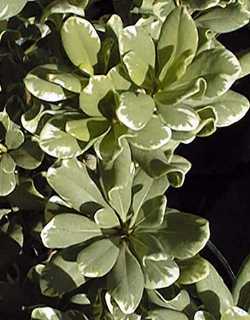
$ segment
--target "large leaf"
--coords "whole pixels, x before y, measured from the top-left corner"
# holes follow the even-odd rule
[[[111,80],[106,76],[102,75],[98,75],[96,76],[92,76],[89,81],[88,85],[84,88],[80,95],[80,107],[84,112],[90,116],[97,117],[103,117],[104,115],[112,112],[112,106],[110,106],[107,102],[104,106],[105,109],[108,108],[109,110],[101,110],[100,108],[100,104],[101,100],[105,98],[105,96],[107,96],[109,92],[113,90],[113,84]]]
[[[40,273],[40,287],[42,294],[51,297],[61,296],[67,292],[71,291],[77,288],[86,282],[85,278],[79,271],[77,263],[74,261],[68,261],[63,258],[62,254],[59,253],[52,257],[51,261],[41,268]]]
[[[151,118],[155,107],[154,100],[150,96],[143,93],[136,94],[132,92],[125,92],[120,95],[120,102],[116,112],[118,118],[124,125],[133,130],[139,130],[143,128],[148,122]]]
[[[7,173],[0,168],[0,182],[1,180],[0,189],[0,196],[6,196],[12,192],[15,188],[16,184],[16,176],[14,172],[8,173]],[[1,165],[1,160],[0,162],[0,167]]]
[[[127,221],[126,220],[128,211],[130,207],[131,201],[131,191],[134,172],[134,166],[132,162],[130,147],[125,139],[124,146],[122,151],[112,164],[106,163],[101,164],[102,168],[102,179],[104,187],[106,191],[109,202],[119,215],[123,222]]]
[[[193,215],[172,210],[170,210],[166,213],[164,222],[161,227],[157,231],[157,236],[161,242],[165,249],[168,254],[175,257],[179,259],[185,259],[190,258],[197,254],[205,245],[209,238],[209,228],[208,221],[200,217]]]
[[[244,6],[240,3],[234,3],[230,4],[224,8],[218,7],[213,8],[201,15],[196,19],[197,24],[202,27],[210,29],[218,33],[222,33],[231,32],[245,25],[249,22],[249,12],[245,10]]]
[[[65,21],[61,30],[61,35],[64,48],[68,56],[72,63],[83,71],[89,74],[93,74],[93,67],[97,62],[97,55],[99,51],[101,46],[99,37],[93,26],[86,20],[82,18],[76,16],[72,16]]]
[[[233,288],[233,296],[235,304],[247,310],[250,308],[250,256],[248,256],[243,263],[240,270]]]
[[[101,193],[93,181],[88,174],[86,166],[78,161],[74,159],[69,159],[67,160],[63,160],[59,163],[49,168],[47,175],[47,179],[52,188],[70,205],[75,209],[80,211],[83,210],[84,212],[84,204],[90,204],[92,203],[100,205],[98,206],[109,207],[103,198]]]
[[[24,141],[24,135],[22,131],[17,127],[13,125],[7,130],[5,138],[5,143],[8,150],[12,150],[16,149],[22,145]]]
[[[11,17],[16,15],[23,9],[26,4],[28,0],[10,0],[12,1],[6,0],[1,0],[0,3],[0,20],[5,20],[11,18]]]
[[[101,277],[108,273],[113,267],[118,257],[119,253],[119,249],[111,240],[107,239],[102,239],[91,244],[85,248],[79,253],[77,257],[77,261],[79,268],[80,273],[87,277],[93,278],[97,277]]]
[[[163,123],[157,115],[153,115],[151,119],[143,129],[139,131],[138,132],[136,136],[130,139],[131,144],[140,149],[147,150],[155,150],[160,148],[169,142],[169,141],[171,137],[171,129]]]
[[[225,284],[223,280],[212,265],[210,263],[209,267],[210,271],[207,277],[196,284],[197,291],[199,296],[203,303],[206,309],[218,319],[226,310],[234,305],[232,296],[229,290]]]
[[[219,127],[229,126],[229,125],[233,124],[243,118],[249,109],[249,102],[247,98],[242,95],[231,90],[229,90],[223,95],[217,99],[213,102],[211,104],[214,108],[217,118],[216,126]]]
[[[178,77],[184,72],[188,64],[190,64],[196,52],[198,43],[198,34],[197,29],[195,23],[192,18],[189,14],[185,7],[179,7],[172,11],[166,20],[162,27],[160,36],[157,48],[158,59],[160,72],[159,77],[160,81],[167,82],[172,82],[168,79],[174,70]],[[182,60],[182,64],[179,64],[180,60]],[[178,66],[175,65],[178,60]],[[170,70],[171,66],[173,70]]]
[[[142,271],[139,263],[133,255],[125,244],[123,244],[117,261],[114,267],[108,276],[108,290],[113,298],[116,302],[123,313],[128,314],[133,313],[138,306],[142,297],[144,286],[144,280]]]
[[[168,319],[175,320],[188,320],[187,316],[184,313],[172,310],[160,309],[155,309],[157,310],[150,311],[146,319],[149,320],[164,320]]]
[[[64,248],[80,243],[98,236],[101,236],[102,234],[101,230],[96,223],[85,217],[77,214],[66,213],[64,214],[60,214],[54,217],[43,229],[41,233],[41,237],[44,245],[49,248]]]
[[[135,26],[130,26],[125,28],[119,38],[119,43],[121,55],[123,56],[123,61],[127,68],[129,75],[133,82],[139,86],[143,84],[147,77],[147,73],[149,72],[150,68],[154,68],[155,62],[155,48],[154,43],[150,36],[142,28],[138,28]]]

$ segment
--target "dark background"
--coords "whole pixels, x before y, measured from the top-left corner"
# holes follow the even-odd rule
[[[210,223],[211,236],[211,240],[222,253],[228,261],[234,272],[237,272],[243,260],[250,252],[250,141],[250,111],[240,122],[229,127],[218,129],[216,133],[212,136],[207,138],[197,138],[192,144],[180,146],[177,153],[182,155],[192,162],[192,168],[187,176],[183,187],[179,189],[168,191],[168,206],[177,208],[184,211],[200,215],[208,219]],[[219,40],[229,49],[235,53],[250,47],[250,31],[249,26],[232,33],[220,36]],[[247,76],[234,85],[233,89],[238,92],[243,94],[250,100],[250,76]]]

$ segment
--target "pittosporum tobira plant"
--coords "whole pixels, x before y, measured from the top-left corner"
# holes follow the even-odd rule
[[[0,0],[0,62],[1,68],[0,159],[0,246],[8,247],[9,258],[1,248],[0,313],[24,313],[25,319],[48,320],[84,320],[88,319],[113,320],[239,320],[250,319],[249,258],[244,264],[231,293],[213,266],[203,257],[201,251],[209,241],[209,222],[198,216],[167,207],[166,193],[169,187],[181,187],[191,166],[190,162],[175,152],[181,143],[190,143],[197,137],[205,137],[214,133],[217,128],[228,126],[240,120],[250,108],[247,98],[231,89],[234,82],[250,73],[249,53],[233,53],[221,44],[217,35],[237,30],[250,22],[250,5],[248,0],[114,0],[105,10],[106,2],[99,0],[15,0],[11,1]],[[25,300],[21,293],[31,290],[31,295]],[[16,307],[10,312],[8,302],[13,300]],[[28,261],[22,266],[22,258],[28,256]]]

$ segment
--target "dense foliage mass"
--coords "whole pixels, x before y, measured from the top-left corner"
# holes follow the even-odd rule
[[[206,137],[214,133],[217,128],[228,126],[240,120],[249,109],[248,99],[231,89],[234,82],[250,73],[250,57],[248,53],[232,53],[219,42],[218,35],[236,30],[250,22],[250,2],[246,0],[122,0],[109,2],[98,0],[11,0],[0,0],[0,271],[0,311],[5,319],[68,320],[164,320],[250,320],[250,258],[246,259],[231,293],[211,263],[199,254],[209,240],[209,222],[199,216],[167,207],[166,191],[171,187],[177,188],[182,186],[192,163],[178,154],[178,146],[182,143],[189,144],[197,137]]]

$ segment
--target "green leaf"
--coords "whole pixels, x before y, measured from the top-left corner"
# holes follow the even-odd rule
[[[49,168],[47,175],[48,182],[53,189],[71,206],[75,209],[79,211],[83,210],[84,204],[86,203],[88,204],[93,203],[106,208],[109,207],[103,198],[101,193],[96,185],[90,177],[87,171],[86,165],[85,165],[74,159],[65,159],[60,162]],[[90,210],[87,207],[85,210]]]
[[[100,209],[96,212],[94,217],[95,221],[100,227],[101,228],[105,229],[106,228],[111,228],[120,226],[120,223],[118,218],[115,212],[111,209],[101,208],[103,209]]]
[[[172,298],[169,298],[165,293],[169,290],[167,289],[163,289],[159,290],[147,290],[147,293],[150,301],[158,306],[165,308],[174,310],[179,311],[183,311],[189,304],[190,306],[190,297],[187,291],[186,290],[182,290]]]
[[[202,27],[210,29],[218,33],[222,33],[231,32],[244,26],[249,22],[249,12],[245,10],[244,6],[240,3],[232,3],[224,8],[218,7],[213,8],[201,15],[196,19],[197,24]]]
[[[14,126],[13,126],[7,130],[5,138],[5,143],[9,151],[10,150],[16,149],[19,147],[23,144],[24,140],[24,135],[22,131],[16,127]]]
[[[5,0],[1,0],[0,3],[0,20],[6,20],[18,14],[23,9],[27,2],[27,0],[11,0],[13,1]]]
[[[164,320],[168,319],[175,320],[188,320],[187,316],[184,313],[172,310],[160,309],[156,309],[154,310],[149,312],[147,317],[145,318],[148,320]]]
[[[215,320],[215,318],[209,313],[205,311],[200,311],[196,312],[194,316],[194,320]]]
[[[125,222],[127,218],[127,214],[130,207],[131,201],[131,193],[132,183],[134,172],[134,166],[132,162],[131,153],[128,143],[124,140],[124,146],[122,151],[117,157],[112,164],[108,163],[102,163],[101,168],[102,182],[111,206],[116,210],[123,222]]]
[[[73,137],[69,133],[65,132],[66,119],[67,119],[66,115],[61,115],[53,117],[48,121],[47,121],[40,133],[39,142],[40,148],[46,153],[56,158],[62,159],[75,157],[81,154],[84,147],[81,147],[81,142],[79,142]]]
[[[167,254],[175,257],[179,259],[185,259],[190,258],[196,255],[206,244],[209,238],[209,228],[208,221],[200,217],[193,215],[176,211],[174,210],[170,210],[166,212],[164,223],[157,231],[157,237],[161,242],[165,249]]]
[[[218,319],[226,310],[234,305],[232,296],[229,290],[222,279],[213,266],[209,264],[210,271],[207,277],[195,284],[196,286],[199,298],[201,299],[206,309]]]
[[[86,119],[84,118],[67,121],[65,128],[66,132],[68,133],[75,138],[81,141],[89,142],[91,144],[100,136],[104,134],[104,133],[108,131],[110,125],[108,121],[103,118],[99,117],[101,118],[90,118]]]
[[[238,121],[243,118],[249,109],[249,102],[247,98],[242,95],[231,90],[229,90],[223,95],[217,99],[213,102],[211,104],[214,108],[217,118],[216,126],[219,127],[223,127],[228,126]]]
[[[120,95],[119,100],[119,105],[116,112],[118,118],[124,125],[133,130],[141,130],[148,123],[152,116],[155,107],[154,100],[150,96],[143,93],[136,94],[132,92],[125,92]]]
[[[187,173],[191,168],[191,163],[186,159],[178,155],[173,155],[171,162],[168,167],[167,174],[168,179],[172,187],[178,188],[182,186],[184,182],[185,176]]]
[[[198,34],[197,29],[195,23],[192,18],[189,14],[185,7],[180,7],[173,10],[167,18],[165,22],[162,27],[160,36],[157,47],[157,52],[160,72],[159,77],[160,82],[166,82],[166,78],[171,74],[170,68],[173,67],[180,58],[184,57],[181,68],[179,62],[178,68],[174,67],[176,73],[181,73],[185,72],[186,67],[190,64],[195,55],[197,49],[198,43]]]
[[[70,13],[81,16],[84,16],[85,14],[84,10],[88,3],[88,0],[81,1],[81,5],[77,5],[71,4],[71,2],[67,0],[55,0],[47,6],[44,10],[41,20],[43,23],[50,15],[55,14],[63,14]]]
[[[3,153],[5,154],[1,155],[0,162],[0,169],[4,172],[8,174],[10,173],[14,173],[16,165],[14,160],[9,153]]]
[[[60,214],[54,217],[43,229],[41,233],[41,237],[44,245],[48,248],[65,248],[85,241],[102,235],[101,230],[96,223],[85,217],[77,214],[66,213],[64,214]]]
[[[131,82],[126,79],[126,75],[124,75],[124,69],[122,65],[118,65],[109,70],[107,76],[112,82],[113,86],[116,91],[128,91],[130,88],[132,84]]]
[[[113,90],[113,84],[111,80],[106,76],[102,75],[98,75],[96,76],[92,76],[90,79],[88,84],[83,90],[80,94],[80,107],[87,115],[95,117],[102,117],[104,116],[103,112],[104,111],[99,109],[101,100],[105,98],[108,94],[109,92]],[[110,112],[112,110],[112,106],[106,106],[105,104],[105,107],[111,109],[111,110],[107,110],[106,113]]]
[[[32,319],[37,320],[62,320],[62,314],[59,310],[51,308],[52,307],[39,307],[41,308],[37,308],[33,309],[31,316]]]
[[[184,0],[184,3],[190,7],[191,9],[196,10],[205,10],[215,6],[219,4],[220,0],[203,0],[202,2],[199,0]]]
[[[158,104],[157,108],[160,114],[167,126],[174,130],[179,131],[190,131],[194,130],[198,127],[200,120],[198,115],[196,111],[188,105],[182,104],[177,105],[169,106]]]
[[[65,21],[61,30],[62,43],[67,54],[72,63],[81,70],[87,73],[92,75],[94,72],[93,67],[97,62],[97,55],[101,47],[100,39],[96,31],[90,22],[82,18],[74,16],[71,16]]]
[[[153,115],[151,119],[143,129],[139,131],[135,137],[128,139],[130,140],[131,144],[140,149],[145,150],[155,150],[160,148],[169,142],[169,141],[171,137],[171,129],[162,122],[161,121],[159,117],[155,115]]]
[[[174,283],[178,278],[180,273],[178,266],[175,262],[171,257],[164,256],[159,254],[160,255],[152,255],[144,258],[142,267],[145,279],[145,288],[150,289],[158,289],[168,287]]]
[[[50,262],[43,266],[40,272],[40,288],[43,295],[51,297],[55,297],[59,296],[60,297],[67,292],[71,291],[77,288],[86,282],[85,278],[79,271],[77,263],[74,261],[66,261],[60,253],[53,256]]]
[[[44,155],[37,142],[31,139],[26,139],[23,145],[19,149],[11,151],[10,153],[13,158],[15,161],[16,165],[25,169],[26,169],[30,170],[38,168],[42,162],[43,158]]]
[[[145,81],[147,77],[147,73],[149,72],[150,68],[154,68],[155,64],[155,47],[153,41],[146,31],[141,28],[134,26],[130,26],[125,28],[119,38],[120,53],[123,57],[123,61],[127,68],[130,77],[133,82],[139,86],[141,86]]]
[[[235,56],[229,51],[223,48],[217,48],[203,51],[197,56],[193,62],[188,68],[185,74],[178,82],[177,86],[182,86],[189,85],[189,83],[200,78],[205,79],[206,83],[206,87],[204,89],[204,98],[214,98],[219,96],[225,93],[231,86],[238,77],[240,73],[240,66],[239,62]]]
[[[122,312],[126,314],[130,314],[134,312],[138,306],[142,297],[143,293],[144,285],[144,280],[142,271],[139,263],[133,255],[125,244],[123,244],[117,261],[114,267],[108,276],[108,290],[112,297],[118,305]]]
[[[101,277],[107,274],[113,267],[119,255],[119,249],[111,240],[107,239],[101,239],[103,240],[96,241],[85,248],[79,253],[77,257],[77,261],[80,273],[89,278]]]
[[[86,294],[82,293],[78,293],[80,294],[75,294],[75,295],[71,297],[70,301],[75,304],[80,305],[90,305],[91,303]]]
[[[155,228],[159,227],[162,223],[164,219],[167,202],[167,198],[164,196],[160,196],[155,198],[148,200],[144,202],[140,210],[136,220],[135,225],[136,229],[140,229]]]
[[[250,298],[249,300],[250,294],[250,256],[248,256],[243,263],[237,276],[237,279],[235,283],[234,282],[233,293],[234,303],[240,307],[241,307],[247,311],[250,307]]]
[[[4,172],[2,168],[0,167],[0,182],[1,180],[0,189],[0,196],[6,196],[12,192],[15,188],[16,184],[16,177],[14,172],[10,173],[8,173]],[[0,165],[1,167],[1,159],[0,161]]]
[[[241,66],[241,72],[239,78],[242,78],[250,74],[250,52],[247,51],[240,54],[238,58]]]
[[[180,276],[178,280],[178,283],[186,285],[192,284],[197,282],[200,281],[208,276],[210,270],[209,267],[208,261],[198,255],[189,259],[183,260],[178,261],[178,265],[180,268]]]
[[[70,92],[76,93],[80,93],[81,89],[81,83],[78,77],[74,75],[68,70],[64,68],[58,66],[54,64],[48,64],[46,65],[38,66],[26,75],[24,81],[26,88],[31,94],[40,99],[50,102],[55,102],[59,101],[64,100],[70,97]]]
[[[233,308],[229,309],[222,315],[221,320],[250,320],[250,315],[248,313],[241,309],[237,307],[231,307]]]

